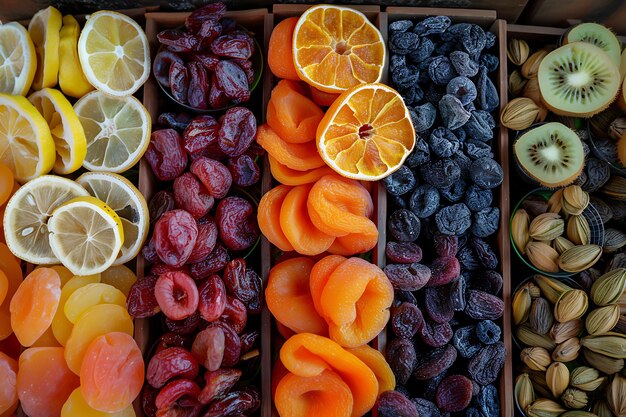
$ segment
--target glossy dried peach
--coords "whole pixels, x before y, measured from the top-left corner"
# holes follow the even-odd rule
[[[75,324],[83,313],[92,306],[100,304],[114,304],[126,307],[126,298],[123,293],[111,285],[100,283],[89,284],[74,291],[65,303],[63,309],[66,316],[71,323]]]

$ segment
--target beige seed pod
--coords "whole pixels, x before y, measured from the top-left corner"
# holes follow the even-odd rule
[[[501,124],[509,129],[518,130],[522,130],[526,129],[532,125],[536,119],[539,112],[539,106],[531,99],[523,97],[519,97],[510,101],[503,109],[500,116]]]
[[[509,60],[515,65],[521,65],[525,63],[530,53],[530,49],[526,41],[519,39],[510,39],[508,43],[507,54]]]

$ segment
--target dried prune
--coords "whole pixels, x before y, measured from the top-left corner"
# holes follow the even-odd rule
[[[193,33],[197,32],[205,21],[210,20],[220,20],[226,14],[226,5],[221,2],[217,2],[213,3],[207,4],[192,12],[185,20],[185,26],[187,30]]]
[[[446,412],[458,412],[463,410],[469,405],[472,398],[472,382],[466,377],[462,375],[453,375],[445,377],[437,389],[436,396],[436,403],[440,410]]]
[[[434,238],[434,246],[436,254],[440,257],[455,257],[458,250],[458,236],[454,235],[436,234]]]
[[[135,318],[145,318],[153,316],[159,313],[161,310],[154,294],[154,287],[158,278],[156,275],[148,275],[137,281],[133,284],[129,291],[127,299],[127,309],[130,315]]]
[[[170,70],[172,63],[177,62],[180,64],[184,65],[183,59],[179,57],[179,55],[173,52],[165,50],[162,50],[155,56],[152,69],[155,77],[159,83],[165,86],[170,86]]]
[[[447,57],[443,56],[436,56],[430,63],[428,69],[428,73],[431,81],[438,85],[447,85],[449,81],[457,75],[455,70],[450,61]]]
[[[503,170],[499,163],[490,158],[481,158],[474,161],[470,169],[470,174],[473,182],[480,187],[484,189],[491,189],[497,187],[502,183],[504,176]]]
[[[451,186],[447,188],[441,189],[439,191],[441,195],[448,201],[452,203],[456,203],[462,201],[466,191],[467,187],[467,183],[463,179],[459,179]]]
[[[410,61],[415,64],[418,64],[430,58],[432,54],[435,50],[435,45],[431,39],[424,37],[420,39],[419,47],[415,50],[411,52],[407,55]],[[424,73],[427,75],[426,70]]]
[[[497,256],[490,245],[481,238],[476,237],[471,239],[471,245],[480,263],[487,269],[495,269],[498,264],[498,260]]]
[[[249,35],[241,31],[234,31],[223,35],[222,35],[214,39],[211,45],[211,49],[214,54],[230,58],[249,59],[254,52],[254,42]]]
[[[422,313],[416,305],[408,302],[404,302],[397,307],[393,307],[391,310],[391,326],[392,330],[397,337],[402,337],[410,339],[414,336],[423,324],[424,319]]]
[[[230,190],[232,182],[232,177],[227,167],[220,162],[206,157],[200,157],[191,164],[190,170],[201,182],[211,196],[217,199],[224,198]]]
[[[198,280],[206,278],[222,270],[228,262],[230,258],[228,252],[222,245],[218,243],[210,254],[204,259],[199,262],[195,263],[190,266],[190,274],[194,279]]]
[[[444,234],[461,235],[469,229],[471,225],[471,213],[464,203],[459,203],[451,206],[445,207],[436,214],[435,218],[438,230]]]
[[[415,146],[413,151],[407,158],[405,162],[408,167],[412,168],[416,168],[430,161],[430,150],[428,145],[425,140],[420,137],[419,136],[416,140]]]
[[[477,338],[475,331],[475,325],[470,325],[472,326],[467,326],[456,329],[453,337],[452,342],[461,357],[466,358],[471,358],[482,346],[480,342]]]
[[[494,118],[489,112],[482,110],[476,110],[471,112],[471,115],[469,119],[463,127],[469,137],[479,141],[487,141],[493,139],[493,130],[496,125]]]
[[[162,388],[171,378],[178,377],[193,379],[198,375],[199,368],[198,363],[189,351],[179,347],[172,347],[163,350],[155,354],[150,360],[147,366],[146,373],[146,380],[153,388]]]
[[[418,186],[411,196],[409,203],[410,210],[422,219],[430,217],[436,212],[439,207],[440,196],[438,190],[431,185],[424,185]]]
[[[465,295],[466,291],[466,283],[465,278],[462,274],[456,281],[452,282],[450,292],[450,299],[451,305],[454,311],[463,311],[466,306],[466,299]]]
[[[441,382],[447,375],[448,369],[446,370],[431,378],[425,380],[422,384],[420,395],[427,399],[431,401],[436,401],[436,391]],[[443,414],[446,416],[448,414]]]
[[[478,276],[472,280],[472,285],[473,289],[480,290],[484,291],[491,294],[496,295],[501,291],[503,284],[503,278],[501,274],[496,271],[492,270],[488,270],[483,272]]]
[[[394,293],[394,306],[397,306],[404,302],[410,303],[416,305],[418,304],[417,300],[413,292],[409,291],[395,290]]]
[[[436,404],[430,401],[423,398],[412,398],[411,400],[416,407],[417,408],[419,417],[442,417],[441,413],[439,409]]]
[[[422,258],[422,249],[416,244],[412,242],[398,242],[388,241],[386,245],[385,254],[389,262],[406,264],[411,263],[420,262]]]
[[[472,161],[463,151],[459,151],[451,158],[459,167],[461,171],[461,177],[466,180],[469,179],[469,170]],[[459,137],[463,136],[465,141],[465,130],[461,129],[454,132]]]
[[[395,31],[391,33],[389,41],[389,47],[391,51],[396,54],[401,54],[405,55],[415,50],[419,47],[420,37],[416,34],[412,32],[407,32]]]
[[[466,29],[462,31],[460,40],[463,47],[470,55],[477,56],[480,54],[485,47],[486,43],[486,36],[484,30],[479,26],[474,24],[470,24]]]
[[[196,219],[205,215],[213,207],[214,199],[208,192],[206,188],[200,182],[194,174],[187,172],[174,180],[174,196],[177,207],[190,213]]]
[[[402,384],[406,383],[413,372],[417,359],[415,348],[410,339],[402,338],[394,338],[387,346],[386,353],[386,358],[398,382]]]
[[[472,81],[465,76],[459,76],[454,78],[447,84],[446,89],[447,94],[450,94],[454,96],[460,101],[463,106],[465,106],[469,104],[475,100],[477,96],[477,92],[476,87]]]
[[[200,315],[196,312],[185,319],[179,320],[173,320],[168,317],[166,317],[164,321],[166,327],[169,331],[179,335],[188,335],[193,333],[197,328],[200,322]]]
[[[491,206],[493,199],[493,192],[489,189],[483,189],[476,185],[470,185],[466,191],[464,202],[469,209],[474,212],[477,212]]]
[[[250,93],[247,76],[241,67],[233,62],[224,60],[218,63],[215,71],[216,79],[225,95],[229,99],[236,103],[240,103],[248,101],[250,98]]]
[[[482,343],[487,344],[494,344],[500,340],[501,330],[497,324],[490,320],[483,320],[478,323],[476,327],[476,333],[478,338]]]
[[[478,103],[483,110],[490,112],[499,107],[499,96],[496,87],[488,76],[486,67],[482,66],[479,71],[479,73],[476,81],[477,85],[476,84],[478,95]]]
[[[173,129],[162,129],[152,132],[149,145],[144,156],[150,165],[155,176],[162,181],[170,181],[180,176],[184,171],[187,164],[187,156],[182,146],[182,141],[180,135]]]
[[[257,123],[253,114],[249,109],[241,107],[235,107],[228,110],[223,118],[221,127],[219,133],[219,138],[218,142],[220,147],[225,154],[231,157],[235,157],[244,153],[248,148],[256,136]]]
[[[203,260],[214,250],[217,240],[218,234],[218,230],[214,221],[210,220],[202,223],[198,223],[198,234],[194,248],[187,262],[192,264]]]
[[[613,217],[612,208],[602,199],[596,196],[591,195],[590,198],[590,202],[598,212],[598,213],[604,224],[608,223]]]
[[[191,34],[179,30],[167,29],[157,34],[157,40],[171,51],[182,53],[193,52],[198,47],[199,43],[198,39]]]
[[[437,188],[446,188],[451,186],[460,178],[461,174],[459,166],[455,162],[450,159],[441,159],[433,163],[424,164],[420,168],[420,172],[423,179],[429,184]]]
[[[406,66],[407,64],[407,60],[405,55],[393,54],[392,54],[390,58],[389,71],[393,72],[395,68],[402,66]]]
[[[450,129],[443,127],[437,127],[430,133],[429,141],[430,149],[438,156],[444,158],[450,157],[460,149],[461,145],[458,139]]]
[[[418,413],[414,404],[404,395],[396,391],[386,391],[380,394],[376,407],[377,414],[382,417],[418,417]]]
[[[453,94],[446,94],[441,99],[438,105],[440,114],[444,123],[448,129],[457,129],[463,126],[469,120],[471,113],[463,107],[463,103]],[[441,155],[439,156],[449,157],[452,153],[449,155]]]
[[[471,159],[490,158],[494,157],[491,146],[487,143],[473,140],[469,140],[465,142],[465,152]]]
[[[224,312],[227,302],[225,285],[220,277],[216,275],[212,275],[198,287],[199,295],[199,300],[198,309],[203,319],[209,322],[212,322],[218,320]]]
[[[395,172],[383,179],[382,183],[389,194],[398,196],[407,193],[414,189],[417,184],[416,178],[413,173],[408,167],[403,165]]]
[[[481,387],[480,391],[475,401],[483,417],[496,417],[500,416],[500,401],[497,388],[490,384]]]
[[[466,52],[462,51],[452,51],[449,56],[451,62],[457,73],[461,76],[469,77],[473,77],[477,74],[479,70],[479,66]]]
[[[389,27],[388,28],[390,32],[405,32],[408,30],[413,28],[413,23],[409,20],[400,20],[393,22],[389,23]]]
[[[427,318],[424,318],[424,325],[420,328],[419,333],[423,342],[427,345],[433,347],[440,347],[449,343],[453,336],[453,331],[450,324],[448,322],[444,323],[436,323]]]
[[[165,213],[174,209],[175,207],[175,200],[174,195],[171,191],[161,190],[156,193],[150,200],[148,206],[151,226]]]
[[[424,305],[427,313],[431,320],[437,323],[446,323],[450,321],[454,315],[454,311],[452,308],[450,296],[450,288],[447,286],[431,287],[426,288],[424,292]]]
[[[224,199],[218,204],[216,211],[216,219],[220,233],[220,238],[225,246],[230,249],[236,251],[241,251],[250,247],[256,242],[259,237],[260,233],[256,218],[252,204],[243,198],[231,196]]]
[[[431,128],[435,121],[437,115],[437,111],[435,107],[432,103],[428,102],[418,106],[416,106],[409,110],[414,127],[416,132],[420,133],[425,131]]]
[[[396,290],[411,291],[415,291],[425,286],[431,278],[431,271],[427,266],[417,263],[413,263],[411,264],[392,264],[384,267],[384,271],[385,273]]]
[[[487,385],[496,381],[502,368],[503,368],[506,355],[506,350],[503,342],[497,342],[497,343],[485,346],[478,351],[470,360],[468,364],[468,372],[474,381],[482,385]]]
[[[177,113],[167,112],[159,115],[157,122],[158,125],[169,127],[178,131],[183,131],[187,127],[193,117],[187,113]]]
[[[470,317],[477,320],[483,320],[487,319],[492,320],[496,320],[503,316],[504,308],[504,302],[498,297],[483,291],[469,289],[467,293],[467,303],[465,313]]]
[[[407,65],[408,66],[399,66],[394,69],[391,74],[391,79],[394,86],[400,90],[410,89],[413,86],[418,84],[419,75],[419,71],[415,67]]]
[[[479,59],[479,65],[482,67],[486,68],[487,72],[491,72],[496,71],[499,66],[499,60],[496,56],[489,54],[482,54]],[[489,35],[494,35],[489,32],[486,33]]]
[[[215,159],[222,159],[224,155],[218,145],[218,134],[220,126],[216,120],[211,116],[204,115],[193,118],[183,133],[184,148],[191,158],[196,159],[201,156],[206,156]]]
[[[451,367],[457,357],[457,350],[451,345],[447,345],[442,347],[437,348],[419,356],[413,374],[414,378],[420,381],[428,380],[442,373]]]
[[[413,32],[418,34],[422,36],[433,34],[440,34],[446,31],[446,29],[450,26],[451,22],[450,18],[446,16],[432,16],[424,19],[416,24],[413,30]]]
[[[489,207],[477,212],[475,212],[473,216],[474,220],[471,230],[475,236],[483,238],[493,235],[499,229],[500,215],[499,207]]]
[[[260,177],[260,169],[252,157],[246,154],[244,154],[233,158],[229,158],[227,162],[227,166],[231,174],[234,184],[241,187],[248,187],[253,185],[259,181]]]
[[[412,211],[405,209],[400,209],[393,212],[388,219],[388,224],[389,232],[393,239],[403,242],[413,242],[419,237],[421,226],[420,220]]]
[[[192,252],[198,235],[198,229],[195,220],[192,215],[185,211],[176,209],[165,213],[155,224],[153,237],[156,251],[162,262],[168,265],[176,267],[180,267],[186,263]]]
[[[470,245],[468,245],[461,248],[457,254],[457,258],[460,264],[464,270],[472,271],[477,270],[480,266],[480,262],[477,257],[476,254]]]

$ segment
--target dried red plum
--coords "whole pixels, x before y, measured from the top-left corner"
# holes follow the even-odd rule
[[[455,348],[449,344],[445,346],[432,350],[418,357],[417,363],[412,375],[418,380],[422,381],[430,379],[442,373],[452,366],[457,357],[457,352]]]
[[[458,250],[458,236],[454,235],[436,234],[434,238],[434,245],[436,254],[440,257],[455,257]]]
[[[503,342],[498,342],[498,343],[487,345],[480,349],[470,360],[468,364],[468,372],[472,379],[482,385],[487,385],[496,381],[504,364],[506,357],[506,350]]]
[[[195,263],[190,266],[190,274],[194,279],[198,280],[206,278],[222,270],[229,261],[230,257],[226,249],[222,245],[218,243],[210,254],[204,259],[199,262]]]
[[[184,148],[193,159],[203,156],[209,157],[216,160],[222,159],[224,155],[218,145],[218,134],[220,126],[216,120],[211,116],[207,115],[204,115],[193,118],[183,133],[183,138]]]
[[[218,234],[218,230],[214,221],[211,220],[200,223],[199,221],[197,225],[198,229],[198,234],[193,251],[187,262],[192,264],[203,260],[214,250],[217,240]]]
[[[424,301],[425,309],[431,320],[440,324],[449,322],[454,317],[454,311],[452,308],[450,296],[450,286],[446,285],[441,286],[424,288]]]
[[[449,257],[442,257],[436,258],[430,266],[431,274],[431,278],[425,286],[430,287],[445,285],[457,279],[460,274],[460,264],[456,257],[447,256]]]
[[[245,199],[240,197],[231,196],[221,200],[216,209],[216,220],[220,233],[220,238],[223,244],[229,249],[236,251],[241,251],[249,248],[256,242],[260,235],[260,231],[257,223],[255,210],[251,203]]]
[[[188,260],[195,245],[198,234],[198,230],[196,222],[192,215],[185,211],[177,209],[165,213],[157,222],[154,227],[153,239],[155,244],[155,248],[158,255],[162,262],[170,266],[179,267],[183,266]]]
[[[387,345],[386,352],[386,358],[398,382],[402,384],[406,383],[414,370],[417,359],[417,355],[413,344],[410,339],[402,338],[395,338]]]
[[[445,377],[437,389],[436,396],[436,403],[440,410],[446,412],[459,412],[465,409],[469,404],[472,398],[472,382],[466,377],[462,375],[453,375]]]
[[[416,244],[412,242],[398,242],[388,241],[386,245],[385,254],[387,258],[388,262],[405,264],[410,263],[420,262],[422,258],[422,249]]]
[[[378,415],[382,417],[419,417],[415,405],[404,395],[396,391],[385,391],[379,396],[376,408]]]
[[[396,171],[382,180],[383,185],[389,194],[398,196],[404,194],[413,190],[417,183],[415,176],[408,166],[403,165]]]
[[[185,170],[187,163],[187,156],[183,149],[181,137],[177,131],[173,129],[162,129],[152,132],[149,145],[144,156],[150,165],[155,176],[162,181],[170,181],[180,176]]]
[[[228,158],[227,165],[233,179],[234,184],[241,187],[248,187],[253,185],[259,181],[260,177],[260,168],[251,156],[245,154],[232,158]]]
[[[256,120],[253,114],[249,109],[242,107],[235,107],[228,110],[223,118],[221,127],[219,131],[218,143],[223,152],[230,157],[235,157],[244,153],[248,148],[256,136],[257,125]]]
[[[160,43],[166,46],[171,51],[181,53],[193,52],[199,45],[198,39],[191,34],[179,30],[171,29],[167,29],[157,34],[157,38]]]
[[[223,35],[222,35],[214,39],[211,45],[211,49],[214,54],[225,57],[230,58],[249,59],[254,52],[254,42],[251,37],[247,33],[240,31],[234,31]]]
[[[214,199],[200,182],[194,174],[187,172],[174,180],[174,197],[178,208],[188,211],[196,219],[204,216],[213,207]]]
[[[213,20],[217,21],[223,18],[226,13],[226,7],[225,3],[219,2],[207,4],[192,12],[185,20],[185,26],[187,30],[193,33],[197,32],[205,21],[209,20]]]
[[[199,109],[209,109],[209,103],[208,98],[210,91],[210,78],[203,65],[198,62],[189,62],[187,65],[187,69],[189,76],[189,87],[187,95],[187,101],[190,106]]]
[[[248,101],[250,98],[250,91],[246,74],[240,66],[230,61],[223,60],[218,63],[215,70],[216,79],[225,95],[228,99],[236,103],[242,103]]]
[[[431,272],[429,268],[424,265],[417,263],[410,264],[395,264],[387,265],[383,270],[396,290],[411,291],[415,291],[425,286],[431,277]]]
[[[404,302],[396,307],[392,307],[391,312],[391,326],[392,330],[397,337],[402,337],[410,339],[416,334],[423,324],[424,320],[422,313],[416,305],[408,302]]]
[[[495,269],[498,264],[498,258],[490,245],[485,241],[477,237],[471,239],[471,246],[480,263],[487,269]]]
[[[150,200],[148,206],[151,226],[165,213],[175,208],[175,200],[174,195],[171,191],[161,190],[156,193]]]
[[[419,331],[422,341],[427,345],[433,347],[440,347],[446,345],[453,337],[453,331],[449,323],[436,323],[427,318],[424,318],[424,323]]]
[[[503,316],[504,308],[504,302],[496,296],[479,290],[468,290],[467,295],[467,304],[464,312],[470,317],[477,320],[486,320],[484,319],[496,320]]]
[[[161,50],[155,57],[153,63],[153,73],[155,77],[159,83],[165,86],[170,86],[170,70],[172,63],[177,62],[184,65],[182,58],[177,54],[173,52],[165,50]]]
[[[412,211],[405,209],[400,209],[394,211],[389,217],[387,223],[390,235],[395,240],[402,242],[413,242],[419,237],[421,226],[420,219]]]

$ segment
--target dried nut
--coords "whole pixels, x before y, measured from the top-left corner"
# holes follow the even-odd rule
[[[520,288],[528,290],[531,298],[535,299],[541,296],[541,289],[535,284],[531,281],[527,281],[527,282],[520,287]]]
[[[510,101],[503,109],[500,116],[501,124],[506,127],[515,130],[523,130],[528,128],[534,123],[540,108],[533,100],[525,97],[518,97]]]
[[[521,95],[532,100],[541,107],[539,103],[542,103],[542,96],[539,87],[538,78],[529,79],[524,88]]]
[[[598,400],[594,402],[592,409],[592,413],[593,413],[598,417],[613,417],[613,415],[610,409],[606,400]]]
[[[577,245],[563,252],[559,258],[559,266],[563,271],[578,273],[591,267],[598,262],[602,254],[602,248],[597,245]]]
[[[616,303],[620,298],[624,292],[626,285],[626,268],[617,268],[599,277],[592,285],[590,293],[592,301],[599,306],[604,306]]]
[[[564,221],[558,214],[550,213],[544,213],[534,218],[530,223],[529,232],[530,237],[539,241],[551,241],[557,237],[562,235],[564,231]]]
[[[529,232],[530,218],[527,212],[523,209],[518,209],[515,213],[512,219],[511,226],[511,233],[515,246],[522,254],[526,253],[525,249],[526,245],[530,240]]]
[[[571,248],[575,246],[571,241],[562,236],[558,236],[558,237],[554,239],[552,243],[552,247],[560,254],[563,254],[566,250]]]
[[[586,348],[583,348],[583,355],[586,362],[591,366],[595,368],[601,372],[606,374],[611,375],[621,371],[624,367],[624,359],[618,358],[612,358],[602,354],[594,352]]]
[[[604,240],[603,249],[605,253],[612,253],[625,246],[626,244],[626,234],[619,230],[612,228],[605,228]]]
[[[526,246],[527,257],[532,264],[540,270],[553,273],[559,271],[558,262],[559,254],[550,246],[546,243],[542,242],[529,242]]]
[[[568,218],[567,231],[567,236],[569,240],[573,243],[577,245],[585,245],[590,243],[591,230],[588,222],[586,218],[582,215],[575,215]]]
[[[569,384],[570,376],[569,371],[566,365],[560,362],[554,362],[547,368],[546,373],[546,382],[553,396],[557,398],[561,396]]]
[[[610,384],[607,388],[607,399],[609,407],[615,416],[620,417],[626,416],[626,377],[616,374]]]
[[[567,388],[561,397],[561,400],[565,406],[571,409],[580,409],[586,407],[588,403],[588,399],[587,395],[584,391],[574,388]]]
[[[550,354],[547,349],[540,347],[528,347],[523,349],[520,353],[520,358],[531,370],[540,371],[546,371],[547,367],[552,363],[552,360]]]
[[[545,298],[540,297],[533,301],[530,309],[529,320],[529,324],[534,331],[540,334],[547,334],[554,323],[554,319],[551,306]]]
[[[586,319],[585,325],[589,334],[594,335],[604,334],[612,330],[618,322],[620,317],[620,308],[618,304],[597,308],[589,313]]]
[[[518,325],[527,321],[529,316],[531,305],[532,300],[528,289],[524,288],[519,288],[514,295],[512,303],[513,317],[515,325]]]
[[[521,74],[526,78],[536,78],[538,73],[539,66],[544,57],[550,52],[546,49],[542,49],[529,56],[527,60],[524,63],[521,68]]]
[[[527,346],[536,347],[541,347],[550,351],[554,349],[556,345],[552,339],[548,336],[539,334],[533,331],[528,324],[524,324],[516,328],[516,336],[520,342]]]
[[[555,343],[559,344],[571,338],[579,336],[583,329],[583,323],[581,319],[576,319],[561,323],[558,322],[553,325],[550,332],[550,336],[554,341]]]
[[[552,353],[552,360],[560,362],[569,362],[574,360],[578,357],[581,347],[579,338],[571,338],[556,346],[555,350]]]
[[[529,55],[530,51],[528,44],[524,40],[516,39],[510,39],[508,45],[507,51],[507,55],[510,61],[515,65],[522,65],[527,59]]]
[[[570,185],[563,190],[563,199],[562,201],[563,211],[569,214],[574,215],[580,215],[585,210],[589,203],[589,194],[585,191],[578,185]]]
[[[538,399],[526,408],[525,412],[528,417],[557,417],[564,413],[567,410],[558,403],[549,399],[542,398]]]
[[[587,310],[588,306],[588,299],[587,294],[585,291],[577,289],[573,289],[562,294],[555,304],[554,309],[554,316],[557,321],[562,322],[566,322],[572,320],[581,318]]]
[[[515,397],[519,406],[521,410],[525,410],[531,403],[535,401],[535,394],[533,386],[528,373],[523,373],[516,378],[515,385]]]
[[[576,368],[571,372],[570,377],[570,384],[574,387],[582,390],[591,392],[598,388],[606,379],[606,377],[600,377],[599,371],[594,368],[583,366],[581,366]]]
[[[626,178],[621,177],[617,176],[611,176],[608,182],[602,187],[601,192],[610,197],[616,200],[622,201],[626,200]]]
[[[581,344],[586,348],[594,352],[616,359],[622,359],[626,358],[626,335],[612,332],[609,332],[602,335],[592,335],[586,336],[581,339]]]
[[[548,212],[557,214],[561,212],[562,208],[563,189],[558,189],[560,190],[555,191],[552,195],[548,201]]]
[[[608,131],[609,137],[617,141],[626,133],[626,117],[622,116],[614,119],[609,126]]]
[[[518,70],[514,70],[509,77],[508,84],[508,88],[511,95],[515,97],[519,95],[522,91],[528,80],[522,77]]]
[[[561,281],[541,275],[535,275],[533,278],[535,282],[540,288],[543,295],[549,301],[554,304],[560,297],[563,293],[573,289]]]
[[[626,316],[622,315],[621,314],[617,323],[612,330],[618,333],[626,334]]]

